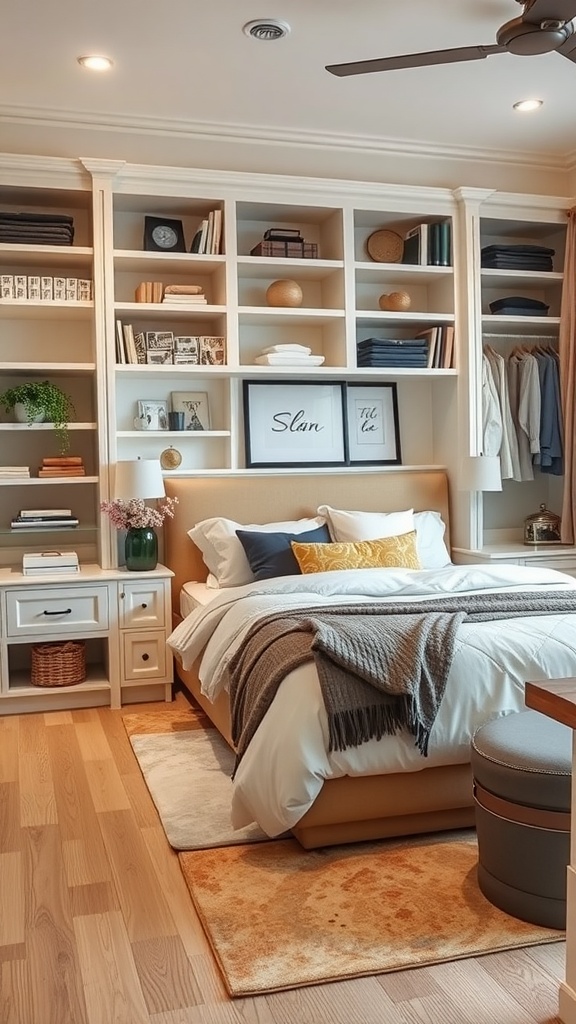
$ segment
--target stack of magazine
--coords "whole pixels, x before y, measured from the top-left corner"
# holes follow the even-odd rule
[[[79,526],[79,521],[72,513],[71,509],[22,509],[15,518],[11,519],[11,529],[56,529]]]

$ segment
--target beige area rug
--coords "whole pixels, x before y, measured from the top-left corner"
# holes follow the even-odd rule
[[[240,997],[409,968],[562,939],[563,933],[520,922],[495,908],[481,895],[476,882],[477,849],[474,833],[467,831],[403,840],[391,840],[306,852],[295,840],[179,854],[181,868],[231,997]]]
[[[269,838],[256,824],[234,832],[229,822],[232,788],[231,775],[235,755],[215,728],[207,728],[201,711],[169,709],[124,716],[123,721],[145,781],[157,809],[169,843],[175,850],[193,850],[265,841]]]

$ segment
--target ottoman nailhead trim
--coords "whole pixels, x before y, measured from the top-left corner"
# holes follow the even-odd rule
[[[534,768],[524,765],[508,762],[490,755],[478,748],[472,739],[472,744],[473,748],[479,756],[493,763],[518,771],[529,773],[563,777],[571,777],[571,771],[562,771],[540,768],[538,767]]]

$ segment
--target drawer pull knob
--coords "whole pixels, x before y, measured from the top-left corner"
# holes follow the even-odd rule
[[[148,608],[147,607],[147,603],[142,603],[141,606],[144,609]]]
[[[66,615],[72,613],[72,608],[68,608],[63,610],[57,611],[50,611],[44,610],[43,613],[46,616]]]
[[[142,655],[142,660],[145,661],[149,660],[150,655],[146,653]]]

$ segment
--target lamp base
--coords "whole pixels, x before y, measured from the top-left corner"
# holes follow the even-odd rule
[[[125,558],[126,568],[131,571],[149,571],[156,568],[158,560],[158,539],[154,529],[147,527],[138,528],[132,527],[127,530],[125,541]]]

